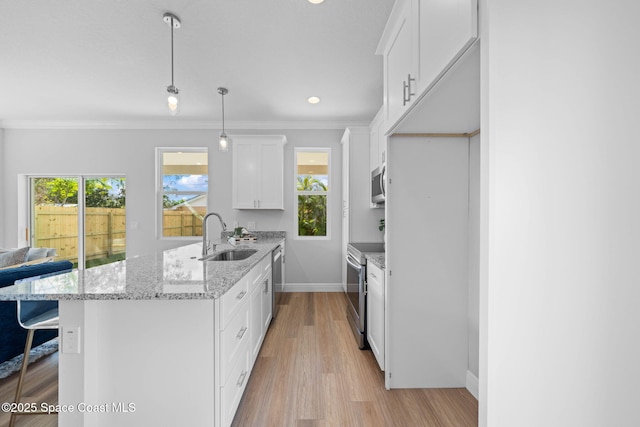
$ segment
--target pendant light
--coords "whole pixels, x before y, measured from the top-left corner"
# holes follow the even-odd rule
[[[222,131],[219,136],[219,151],[227,152],[228,150],[229,139],[225,132],[224,119],[224,97],[228,92],[227,88],[222,87],[218,87],[217,92],[222,96]]]
[[[171,30],[171,85],[167,87],[167,106],[171,115],[174,116],[179,112],[179,89],[174,84],[174,35],[173,37],[174,29],[181,28],[181,21],[175,14],[168,12],[163,15],[163,21],[169,25]]]

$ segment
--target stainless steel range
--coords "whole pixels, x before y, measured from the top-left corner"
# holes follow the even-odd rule
[[[347,269],[346,279],[347,311],[347,317],[359,347],[362,349],[369,347],[366,340],[366,263],[365,253],[384,252],[384,243],[349,243],[347,247],[346,269]]]

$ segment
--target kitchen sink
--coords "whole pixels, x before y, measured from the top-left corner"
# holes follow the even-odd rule
[[[243,260],[251,256],[258,251],[255,249],[232,249],[230,250],[226,250],[216,253],[207,256],[200,259],[207,261],[234,261]]]

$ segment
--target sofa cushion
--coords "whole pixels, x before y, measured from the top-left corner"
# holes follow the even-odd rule
[[[8,269],[0,270],[0,287],[3,287],[13,285],[16,280],[58,272],[71,271],[74,265],[69,261],[63,260],[65,261],[55,261],[32,265],[26,265]]]
[[[3,267],[19,264],[25,262],[27,259],[27,255],[30,248],[28,247],[24,247],[7,252],[0,255],[0,268]]]
[[[30,248],[27,254],[26,262],[27,261],[31,261],[47,257],[47,254],[49,250],[49,248]]]

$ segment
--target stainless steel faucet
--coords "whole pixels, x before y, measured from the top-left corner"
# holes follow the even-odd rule
[[[223,220],[220,214],[213,212],[209,212],[204,216],[202,224],[202,234],[203,238],[202,251],[202,257],[208,255],[208,251],[210,247],[210,243],[207,238],[207,221],[210,216],[217,216],[220,222],[223,232],[226,231],[226,224]],[[215,243],[212,248],[215,249]]]

